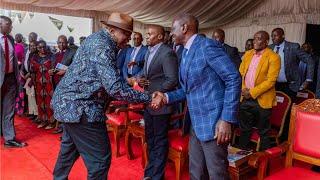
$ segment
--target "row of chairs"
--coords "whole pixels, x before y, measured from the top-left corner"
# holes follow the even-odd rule
[[[114,134],[115,146],[115,156],[120,157],[120,138],[125,134],[125,148],[128,159],[132,159],[133,157],[130,144],[133,136],[140,138],[142,147],[142,166],[145,167],[148,159],[146,142],[144,138],[144,127],[140,125],[139,121],[143,119],[143,115],[139,112],[143,111],[144,107],[142,104],[130,104],[120,101],[113,101],[110,106],[110,108],[114,108],[115,111],[110,110],[107,114],[108,119],[107,124]],[[170,130],[168,134],[169,142],[169,150],[168,159],[174,162],[176,173],[176,179],[179,180],[181,176],[181,170],[188,160],[188,148],[189,136],[182,133],[184,126],[180,129]],[[270,135],[276,139],[277,145],[279,145],[279,137],[281,136],[286,115],[288,113],[291,103],[291,99],[284,92],[277,91],[277,106],[273,108],[271,119],[272,130],[270,131]],[[184,118],[188,107],[186,107],[182,113],[173,115],[170,119],[170,121],[176,121]],[[255,149],[259,150],[260,142],[260,138],[256,129],[251,137],[251,141],[258,143]],[[235,137],[240,135],[240,130],[235,128],[233,139],[234,143]],[[141,91],[144,91],[135,83],[134,89]],[[308,91],[308,98],[314,98],[314,94]]]

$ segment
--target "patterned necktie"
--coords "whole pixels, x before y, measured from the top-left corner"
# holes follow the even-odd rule
[[[279,52],[280,46],[276,46],[276,53],[279,54]]]
[[[3,37],[4,39],[5,49],[4,47],[5,51],[4,53],[5,57],[6,64],[5,67],[5,73],[8,73],[9,71],[9,66],[10,62],[9,55],[9,47],[8,38],[5,34]]]

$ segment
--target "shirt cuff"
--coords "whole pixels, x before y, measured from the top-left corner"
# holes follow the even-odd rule
[[[313,80],[311,79],[306,79],[307,82],[313,82]]]
[[[167,93],[164,93],[165,96],[167,100],[167,103],[169,103],[169,97]]]

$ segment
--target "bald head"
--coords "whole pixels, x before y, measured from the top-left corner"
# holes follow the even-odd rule
[[[187,31],[190,31],[195,34],[196,33],[198,33],[199,23],[198,19],[194,16],[190,14],[186,13],[182,13],[184,14],[180,14],[174,18],[174,21],[176,21],[182,26],[186,25],[187,27]]]
[[[147,45],[151,46],[151,47],[159,43],[164,41],[165,32],[164,27],[157,25],[149,25],[147,30],[146,39]]]
[[[269,39],[269,34],[265,31],[257,31],[259,32],[255,33],[253,43],[254,49],[257,51],[261,51],[268,47]]]
[[[190,14],[184,13],[182,14],[180,14],[174,18],[171,29],[172,39],[176,45],[185,45],[186,43],[193,35],[198,33],[199,23],[199,22],[196,17]]]
[[[216,40],[217,41],[222,42],[220,43],[224,43],[225,38],[225,34],[224,30],[223,30],[219,28],[217,30],[216,28],[213,32],[212,38]]]
[[[64,35],[60,35],[58,38],[57,42],[58,46],[58,48],[62,51],[66,49],[68,45],[67,37]]]

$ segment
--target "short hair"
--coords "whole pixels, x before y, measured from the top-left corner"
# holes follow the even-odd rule
[[[174,20],[179,21],[182,26],[182,24],[193,25],[194,27],[195,34],[196,33],[200,32],[199,31],[199,22],[197,18],[193,15],[188,13],[182,13],[178,15],[174,18]]]
[[[46,47],[47,45],[46,41],[42,40],[38,40],[40,41],[37,41],[37,45],[41,44],[41,43],[45,45]]]
[[[139,32],[135,32],[134,35],[136,34],[139,35],[143,40],[143,37],[141,33]]]
[[[68,43],[67,37],[65,35],[61,35],[57,37],[59,38],[56,40],[59,40],[61,38],[65,39]]]
[[[9,22],[10,25],[12,25],[12,21],[11,18],[10,18],[6,16],[2,16],[4,15],[0,16],[0,18],[8,22]]]
[[[164,38],[165,34],[165,30],[163,26],[152,24],[151,24],[147,27],[157,29],[161,35],[163,35]]]
[[[225,36],[225,34],[224,30],[223,30],[219,28],[215,29],[214,28],[213,34],[216,33],[217,33],[223,36],[224,38]]]
[[[257,32],[254,34],[258,34],[259,33],[263,35],[266,39],[267,40],[269,41],[270,37],[268,32],[262,30]]]
[[[250,41],[254,41],[252,40],[254,39],[250,38],[246,40],[246,42]]]
[[[274,29],[273,28],[272,33],[276,31],[280,32],[283,36],[284,34],[284,30],[282,28],[278,27]]]

